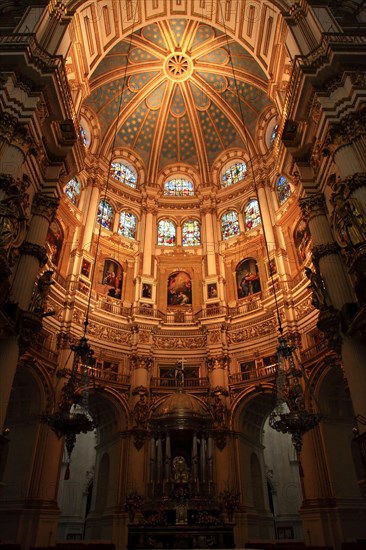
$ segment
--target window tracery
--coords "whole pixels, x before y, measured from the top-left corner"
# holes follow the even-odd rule
[[[111,164],[110,170],[112,177],[120,182],[125,184],[133,188],[136,188],[137,180],[137,172],[133,168],[126,165],[122,163],[114,161]]]
[[[178,178],[173,179],[169,180],[165,183],[164,188],[164,195],[171,196],[194,196],[194,186],[192,181],[186,179]]]
[[[261,223],[261,219],[258,201],[255,199],[253,199],[248,202],[244,208],[244,214],[245,230],[247,231],[255,227]]]
[[[126,237],[130,239],[135,239],[136,233],[137,219],[135,215],[131,213],[123,210],[120,214],[118,228],[118,234],[122,236]]]
[[[200,225],[197,220],[189,220],[183,223],[182,230],[182,246],[193,246],[201,244]]]
[[[113,220],[113,214],[114,214],[112,206],[105,200],[101,200],[98,207],[97,218],[97,223],[101,224],[102,226],[103,227],[109,230],[112,230]]]
[[[233,164],[223,172],[221,182],[223,188],[230,186],[241,181],[246,177],[247,173],[247,167],[244,162],[238,163]]]
[[[228,239],[239,234],[240,232],[239,221],[237,213],[234,211],[230,211],[222,215],[221,221],[221,226],[222,236],[224,240]]]
[[[166,246],[175,246],[176,242],[176,227],[174,223],[170,220],[160,220],[158,224],[158,244]]]

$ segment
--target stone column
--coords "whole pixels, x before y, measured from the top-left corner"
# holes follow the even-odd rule
[[[86,190],[85,204],[85,208],[86,216],[84,220],[84,231],[81,243],[81,248],[86,251],[90,252],[93,235],[96,222],[97,213],[100,200],[100,190],[98,186],[93,182]]]
[[[142,244],[143,258],[143,275],[147,276],[151,276],[152,264],[153,237],[154,233],[153,229],[154,213],[154,209],[149,207],[146,211],[146,222],[144,234],[144,239]]]
[[[55,215],[58,205],[58,199],[49,196],[42,193],[37,193],[33,199],[32,208],[32,217],[26,238],[21,247],[21,255],[19,259],[14,278],[12,292],[13,300],[18,303],[20,308],[27,310],[30,304],[35,282],[40,268],[46,263],[47,259],[46,251],[44,247],[49,226]]]
[[[208,434],[207,445],[207,466],[208,482],[211,483],[213,482],[213,447],[212,434],[210,433]]]
[[[155,482],[156,480],[156,441],[155,436],[156,435],[152,434],[150,444],[150,482]]]
[[[203,433],[201,436],[200,457],[200,483],[206,483],[206,459],[207,455],[206,450],[206,441],[205,436]]]
[[[265,180],[261,180],[257,185],[257,192],[261,215],[262,220],[262,224],[263,230],[265,234],[265,238],[268,245],[268,251],[271,252],[276,248],[275,236],[274,235],[270,212],[267,199],[265,185]]]
[[[305,218],[308,222],[313,241],[313,256],[319,267],[320,274],[324,281],[326,289],[333,307],[321,309],[318,321],[318,326],[324,333],[331,347],[341,355],[354,409],[355,415],[360,414],[366,417],[366,401],[364,397],[364,389],[366,385],[366,370],[364,366],[364,358],[366,354],[366,347],[362,341],[350,335],[345,336],[341,334],[340,313],[345,304],[355,304],[355,297],[343,263],[341,259],[339,246],[334,242],[332,233],[325,212],[325,202],[321,193],[299,200]],[[362,431],[366,428],[360,427]]]
[[[216,275],[215,247],[214,233],[213,222],[213,210],[210,206],[210,208],[205,208],[200,211],[204,214],[205,220],[205,234],[206,248],[207,270],[207,275],[209,276]]]
[[[156,479],[157,483],[162,483],[163,477],[163,462],[162,441],[162,434],[160,433],[158,434],[157,445],[157,472]]]
[[[131,369],[133,370],[133,374],[131,387],[135,388],[141,386],[145,388],[149,388],[149,371],[151,367],[152,363],[152,359],[149,357],[135,355],[131,359]]]
[[[339,248],[334,240],[330,225],[328,221],[324,196],[320,192],[299,200],[302,212],[305,219],[308,223],[313,242],[313,247],[315,255],[318,260],[320,273],[323,279],[333,307],[340,310],[344,303],[355,301],[355,297],[351,289],[350,282],[343,265],[339,252]]]
[[[196,482],[198,478],[198,459],[197,438],[197,434],[195,431],[193,435],[192,446],[192,477],[194,482]]]
[[[168,431],[166,434],[165,456],[165,472],[164,477],[166,481],[169,481],[171,476],[171,450],[170,435]]]

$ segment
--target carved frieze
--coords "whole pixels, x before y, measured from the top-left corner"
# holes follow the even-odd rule
[[[202,348],[206,346],[206,337],[202,336],[190,337],[171,337],[153,336],[153,343],[154,347],[162,349],[191,349]]]
[[[276,323],[274,318],[272,318],[255,325],[248,325],[239,329],[228,332],[228,343],[233,344],[241,342],[247,340],[261,337],[267,334],[274,333],[276,330]]]

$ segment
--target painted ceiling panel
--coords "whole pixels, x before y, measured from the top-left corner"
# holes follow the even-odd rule
[[[244,132],[238,100],[239,93],[245,124],[253,138],[259,114],[271,103],[264,90],[267,84],[263,72],[248,51],[230,39],[223,46],[222,34],[206,24],[199,24],[194,21],[175,18],[149,25],[115,46],[98,66],[90,82],[92,92],[85,103],[95,111],[100,120],[102,144],[106,135],[110,141],[110,133],[106,132],[114,125],[118,114],[119,96],[123,87],[124,92],[117,143],[134,149],[154,172],[169,164],[182,161],[200,167],[211,164],[224,149],[236,146],[243,147]],[[126,64],[126,55],[129,50],[127,70],[130,74],[126,84],[122,78]],[[117,80],[113,77],[119,67],[121,71]],[[154,181],[157,177],[157,173],[147,175]],[[153,155],[158,155],[157,162],[150,162]],[[225,67],[226,75],[220,74],[221,67]],[[234,74],[230,59],[230,55],[234,66]]]
[[[180,160],[186,163],[192,165],[198,165],[198,160],[196,148],[192,133],[190,122],[188,116],[184,116],[179,119],[180,139]]]
[[[152,24],[142,29],[142,36],[147,40],[152,43],[155,44],[163,49],[167,48],[166,47],[165,41],[161,33],[159,26],[156,24]]]

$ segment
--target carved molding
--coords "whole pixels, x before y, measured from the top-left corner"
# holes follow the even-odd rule
[[[340,252],[340,248],[339,245],[335,242],[331,243],[328,243],[315,246],[312,249],[312,254],[313,262],[316,266],[318,263],[320,258],[330,255],[336,254],[337,256]]]

